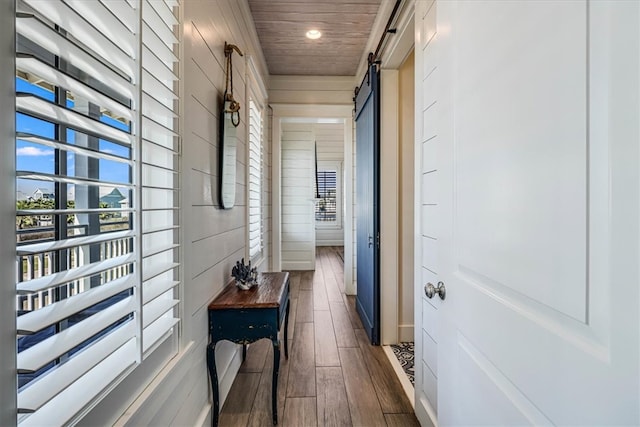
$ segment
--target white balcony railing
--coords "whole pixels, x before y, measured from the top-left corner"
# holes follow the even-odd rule
[[[55,266],[59,256],[66,255],[66,270],[83,266],[90,262],[89,247],[79,246],[65,249],[63,254],[59,251],[45,252],[33,255],[21,255],[17,257],[18,282],[22,282],[47,276],[56,272]],[[79,294],[90,288],[92,283],[90,279],[80,279],[61,285],[24,295],[18,295],[16,308],[19,313],[37,310],[55,302]],[[130,237],[98,243],[100,260],[118,257],[132,252],[131,241]],[[124,265],[100,273],[99,283],[103,284],[129,274],[129,265]]]

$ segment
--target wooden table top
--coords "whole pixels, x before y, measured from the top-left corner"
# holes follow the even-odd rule
[[[234,282],[229,283],[223,290],[208,306],[208,310],[236,309],[249,308],[274,308],[279,306],[283,294],[286,288],[285,285],[288,280],[289,272],[268,272],[268,273],[258,273],[258,285],[248,290],[242,290],[237,287]]]

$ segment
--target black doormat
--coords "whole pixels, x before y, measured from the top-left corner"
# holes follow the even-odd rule
[[[414,384],[414,342],[404,342],[396,345],[391,345],[394,354],[400,363],[404,371],[412,384]]]

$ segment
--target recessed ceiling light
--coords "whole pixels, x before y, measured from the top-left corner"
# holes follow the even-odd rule
[[[306,37],[310,39],[319,39],[321,36],[322,35],[320,31],[318,30],[310,30],[306,32]]]

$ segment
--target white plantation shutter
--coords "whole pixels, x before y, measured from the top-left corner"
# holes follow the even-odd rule
[[[20,81],[16,98],[17,122],[17,188],[41,188],[47,197],[18,202],[17,282],[16,291],[18,342],[18,424],[23,425],[61,425],[75,421],[164,340],[176,332],[179,276],[179,238],[178,37],[178,1],[154,1],[19,0],[16,23],[17,41],[16,74]],[[50,156],[55,165],[53,169],[43,163],[28,163],[25,152]]]
[[[177,106],[178,80],[178,39],[175,34],[178,23],[172,7],[162,1],[142,0],[142,128],[140,177],[142,201],[141,207],[142,255],[143,352],[145,357],[177,323],[177,290],[179,274],[179,147]],[[153,153],[166,161],[162,163],[146,153]]]
[[[254,260],[260,257],[262,253],[263,244],[262,221],[262,206],[261,197],[262,193],[263,135],[263,113],[252,97],[250,97],[249,106],[249,199],[248,207],[249,211],[248,219],[249,235],[249,253],[250,259]]]

